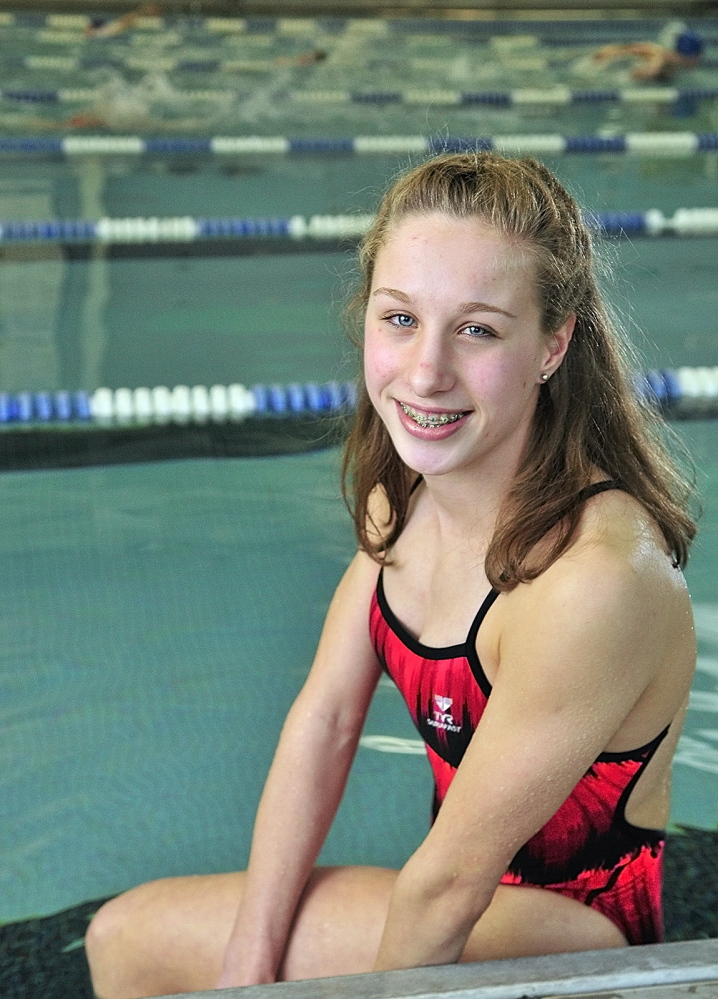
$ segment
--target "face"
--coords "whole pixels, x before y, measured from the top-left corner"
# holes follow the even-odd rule
[[[377,255],[365,321],[365,378],[371,401],[385,424],[400,457],[411,468],[426,476],[464,472],[513,476],[518,465],[530,431],[543,373],[552,374],[561,362],[571,337],[573,319],[549,337],[542,332],[533,263],[498,232],[473,219],[457,219],[439,214],[406,217],[393,230]]]

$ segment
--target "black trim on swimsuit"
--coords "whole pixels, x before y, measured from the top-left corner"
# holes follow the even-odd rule
[[[396,616],[387,602],[383,584],[383,566],[377,581],[376,593],[379,606],[387,625],[407,648],[418,656],[428,660],[440,660],[460,658],[466,658],[473,674],[480,688],[488,698],[492,687],[481,665],[475,646],[476,638],[480,625],[499,594],[497,590],[491,589],[483,601],[470,626],[467,639],[462,643],[444,647],[434,647],[426,645],[414,637]]]
[[[466,656],[473,674],[480,688],[487,698],[491,693],[492,685],[485,673],[479,658],[476,646],[479,629],[491,607],[501,593],[492,587],[482,603],[470,627],[466,642]]]
[[[619,762],[641,760],[646,753],[649,753],[648,759],[651,758],[668,732],[670,725],[667,725],[662,732],[644,745],[633,750],[620,752],[604,752],[597,758],[597,762]]]
[[[648,827],[638,826],[628,821],[625,814],[625,810],[633,790],[661,744],[669,732],[670,722],[656,737],[640,749],[634,750],[631,754],[606,753],[599,755],[598,762],[632,759],[638,758],[640,754],[645,753],[645,757],[621,796],[618,803],[615,815],[616,822],[620,823],[626,833],[645,837],[654,836],[653,846],[665,837],[665,830]]]
[[[387,624],[404,645],[411,651],[425,659],[437,660],[452,659],[466,655],[465,643],[442,647],[432,647],[425,645],[413,636],[395,615],[386,600],[383,583],[383,575],[384,567],[382,566],[378,577],[376,589],[377,601]]]
[[[580,490],[574,499],[572,506],[579,506],[588,499],[603,492],[613,490],[622,490],[623,488],[619,480],[615,479],[606,479],[589,485]]]
[[[488,697],[493,687],[485,673],[476,649],[478,631],[488,612],[500,594],[496,589],[492,588],[482,602],[469,628],[466,640],[462,643],[444,647],[434,647],[426,645],[413,636],[393,612],[386,598],[383,581],[383,565],[379,573],[376,589],[377,601],[388,626],[409,650],[428,660],[438,660],[462,657],[467,658],[472,672],[482,692]],[[590,485],[579,491],[572,505],[580,505],[588,499],[605,491],[622,488],[618,480],[608,479]],[[423,476],[419,476],[411,486],[410,495],[416,490],[423,481]]]

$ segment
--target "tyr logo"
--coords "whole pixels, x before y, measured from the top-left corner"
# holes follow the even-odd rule
[[[461,726],[456,724],[450,710],[453,703],[453,699],[439,695],[434,695],[435,707],[433,711],[433,718],[427,718],[425,723],[434,728],[447,732],[457,733],[461,732]]]
[[[437,706],[438,710],[434,709],[434,717],[437,722],[449,725],[454,725],[453,717],[449,710],[453,703],[453,699],[434,694],[434,699]]]

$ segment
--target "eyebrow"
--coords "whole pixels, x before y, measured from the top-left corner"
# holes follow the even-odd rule
[[[497,306],[483,302],[474,301],[472,302],[463,303],[458,307],[458,311],[462,314],[473,312],[481,312],[496,313],[504,315],[512,319],[516,319],[515,315]],[[392,297],[407,304],[411,304],[411,298],[405,293],[396,289],[385,287],[381,287],[372,292],[372,297],[382,294]]]

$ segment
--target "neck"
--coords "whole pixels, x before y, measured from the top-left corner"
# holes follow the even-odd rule
[[[466,470],[445,475],[428,475],[424,477],[427,490],[431,498],[440,535],[447,543],[450,539],[458,546],[469,546],[474,551],[487,551],[503,501],[514,480],[519,464],[518,459],[508,464],[483,464],[479,472],[475,470]]]

